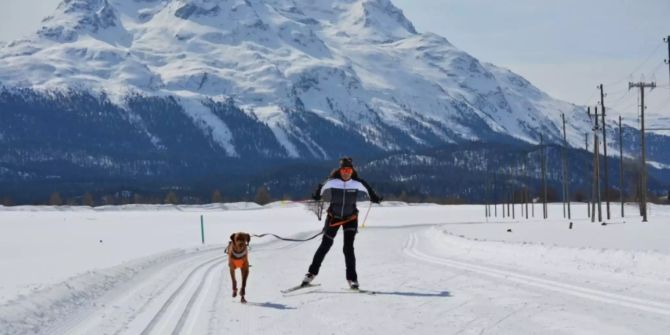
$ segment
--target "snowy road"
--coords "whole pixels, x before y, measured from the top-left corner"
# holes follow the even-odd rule
[[[398,334],[410,332],[416,334],[511,334],[532,333],[555,334],[659,334],[670,328],[670,283],[666,280],[631,281],[625,273],[578,270],[581,265],[567,261],[559,266],[541,268],[529,254],[526,259],[503,248],[491,251],[498,255],[487,260],[469,249],[486,242],[472,242],[442,233],[442,225],[419,225],[404,227],[375,227],[362,230],[356,241],[359,275],[362,287],[378,291],[376,295],[358,294],[345,290],[344,265],[339,234],[316,281],[322,286],[284,296],[279,290],[294,285],[302,278],[318,242],[297,243],[263,240],[255,240],[249,257],[252,265],[247,292],[248,305],[232,298],[226,260],[221,248],[206,249],[169,258],[139,272],[130,280],[103,295],[85,308],[39,331],[43,334],[251,334]]]

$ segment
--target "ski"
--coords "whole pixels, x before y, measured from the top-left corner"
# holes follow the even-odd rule
[[[293,292],[299,290],[314,287],[320,286],[320,284],[309,284],[305,285],[301,284],[284,290],[281,290],[281,293],[285,294]]]
[[[377,294],[377,291],[367,290],[363,289],[345,288],[342,290],[353,293],[359,293],[373,295]]]

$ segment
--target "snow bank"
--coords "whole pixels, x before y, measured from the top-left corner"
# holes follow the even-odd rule
[[[513,268],[537,271],[557,271],[562,272],[566,275],[574,274],[576,269],[583,277],[589,272],[597,272],[601,274],[618,274],[640,279],[652,279],[670,283],[670,256],[666,253],[643,250],[628,250],[586,247],[570,247],[540,242],[529,241],[519,242],[497,241],[468,237],[452,233],[435,227],[435,234],[431,236],[432,243],[438,247],[442,253],[457,256],[467,255],[468,259],[475,259]]]

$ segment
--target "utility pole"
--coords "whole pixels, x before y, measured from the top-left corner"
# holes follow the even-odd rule
[[[528,200],[531,204],[532,216],[534,219],[534,201],[532,196],[527,185],[526,190],[526,196]],[[528,152],[527,151],[526,156],[526,160],[527,166],[531,164],[529,164],[530,156]],[[528,180],[531,180],[530,176],[530,172],[531,173],[529,169],[526,170]],[[527,209],[528,211],[528,206]]]
[[[670,34],[668,37],[664,38],[664,41],[667,45],[668,43],[668,59],[664,60],[667,65],[668,63],[669,74],[670,76]]]
[[[526,215],[526,219],[529,219],[529,203],[531,200],[529,196],[529,192],[527,184],[525,188],[524,195],[526,200],[525,207]]]
[[[516,191],[521,193],[518,195],[520,208],[520,217],[523,218],[524,214],[524,210],[523,183],[524,185],[523,178],[523,174],[521,160],[517,160],[517,175],[519,179],[520,183],[519,181],[520,188]]]
[[[524,183],[524,193],[525,213],[527,221],[529,218],[529,208],[528,203],[529,199],[528,194],[528,185],[527,183],[530,178],[528,178],[528,170],[527,163],[528,161],[527,156],[527,152],[524,158],[523,169],[524,175],[526,178],[526,183]]]
[[[568,219],[571,219],[571,204],[569,188],[570,179],[569,175],[568,170],[569,165],[567,161],[567,157],[566,153],[567,149],[567,139],[566,126],[565,115],[562,113],[563,127],[564,143],[563,148],[563,152],[564,160],[563,158],[564,170],[564,190],[565,198],[567,202],[567,207]]]
[[[596,150],[595,148],[597,168],[596,171],[597,180],[596,178],[598,209],[598,221],[602,223],[602,189],[601,182],[600,147],[600,140],[597,135],[597,130],[599,130],[599,126],[597,121],[596,124],[596,129],[594,133],[596,134],[595,142]],[[596,122],[598,118],[598,110],[595,106],[595,115]]]
[[[540,135],[540,139],[541,161],[542,178],[543,192],[543,218],[546,219],[548,218],[547,207],[547,192],[546,169],[546,157],[545,148],[542,135]]]
[[[519,207],[521,207],[520,217],[523,217],[523,205],[521,205],[521,199],[519,199],[519,189],[518,187],[512,192],[512,196],[514,199],[514,205],[515,207],[517,203],[519,203]],[[519,168],[519,162],[516,158],[514,161],[514,174],[516,177],[516,184],[522,184],[520,183]]]
[[[518,181],[519,180],[515,177],[518,177],[517,170],[517,162],[515,161],[511,167],[510,165],[510,174],[511,172],[513,178],[512,179],[513,181],[512,186],[510,192],[511,199],[512,213],[512,218],[514,219],[516,218],[515,214],[516,198],[515,199],[516,188],[515,186]]]
[[[623,191],[625,188],[623,184],[623,129],[621,126],[621,115],[619,115],[619,189],[621,204],[621,217],[624,217],[623,212]]]
[[[509,185],[509,175],[507,179],[506,192],[506,196],[505,194],[506,199],[507,213],[507,217],[510,218],[511,216],[510,200],[509,193],[510,186]]]
[[[601,102],[602,128],[604,159],[605,184],[604,187],[606,204],[607,214],[607,219],[610,220],[610,209],[609,186],[609,182],[608,175],[609,177],[608,166],[607,146],[606,137],[606,121],[605,123],[606,109],[604,103],[604,97],[603,86],[601,83],[598,88],[600,88]]]
[[[487,162],[486,175],[485,198],[486,196],[485,205],[485,210],[486,216],[487,218],[492,216],[491,211],[491,207],[492,199],[491,201],[492,193],[491,180],[491,176],[489,168],[489,162]]]
[[[494,172],[493,177],[493,189],[494,207],[494,214],[497,219],[497,206],[498,202],[497,189],[497,172]]]
[[[595,174],[595,181],[596,195],[598,208],[598,222],[602,222],[602,200],[601,196],[600,173],[600,166],[599,139],[596,133],[594,142],[595,162],[596,169]],[[597,116],[597,107],[596,109],[596,118]]]
[[[507,211],[507,215],[505,215],[505,206],[507,203],[506,198],[507,200],[507,196],[505,194],[506,189],[505,185],[505,181],[507,179],[503,177],[503,186],[499,189],[502,191],[502,198],[500,203],[500,207],[502,207],[503,213],[503,219],[509,216],[509,211]]]
[[[512,219],[514,220],[516,219],[516,215],[514,207],[515,209],[516,205],[516,199],[514,197],[514,188],[512,188],[512,192],[510,194],[512,198]]]
[[[524,190],[525,186],[524,175],[524,164],[522,159],[518,158],[517,167],[517,169],[520,181],[520,205],[521,211],[520,209],[521,216],[519,217],[523,218],[524,216],[524,205],[525,201]]]
[[[592,196],[591,221],[595,223],[596,201],[598,205],[598,218],[599,222],[602,222],[602,208],[601,203],[600,180],[600,167],[599,160],[600,162],[599,151],[599,142],[598,133],[599,129],[598,116],[598,107],[594,107],[595,114],[594,118],[595,122],[593,130],[594,136],[594,145],[593,168],[593,181]],[[590,117],[590,108],[588,111]]]
[[[566,189],[565,184],[566,180],[565,167],[565,145],[562,146],[561,154],[561,158],[562,186],[562,199],[563,215],[565,219],[566,217],[566,209],[567,211],[566,204]],[[562,123],[563,121],[563,128],[565,132],[565,117],[564,113],[561,113]]]
[[[485,218],[488,219],[489,215],[488,201],[489,197],[490,193],[489,195],[488,178],[489,178],[488,173],[488,165],[487,167],[487,171],[485,179],[484,192],[484,204],[485,214]]]
[[[510,176],[506,175],[505,180],[505,186],[503,191],[504,195],[505,202],[504,207],[506,207],[506,214],[507,218],[511,217],[511,213],[509,205],[509,198],[508,194],[509,190],[509,177]]]
[[[647,82],[639,82],[635,83],[629,82],[629,89],[635,87],[640,88],[641,100],[641,151],[642,149],[641,158],[641,173],[642,177],[641,184],[641,203],[640,205],[643,218],[643,222],[647,222],[647,187],[646,164],[645,120],[644,115],[645,110],[644,99],[644,89],[647,88],[653,89],[657,86],[655,82],[645,83]]]
[[[590,210],[591,202],[589,198],[587,196],[587,217],[590,218],[591,216]],[[588,154],[589,151],[588,144],[588,133],[585,133],[585,150]],[[586,171],[590,170],[589,169],[589,165],[588,160],[587,158],[586,165]],[[590,106],[589,108],[589,116],[590,114]]]

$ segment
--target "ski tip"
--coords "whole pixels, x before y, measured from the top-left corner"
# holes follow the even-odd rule
[[[312,284],[302,285],[303,284],[283,290],[281,290],[281,293],[286,294],[286,293],[290,293],[298,290],[305,289],[309,288],[314,287],[320,286],[320,284]]]

